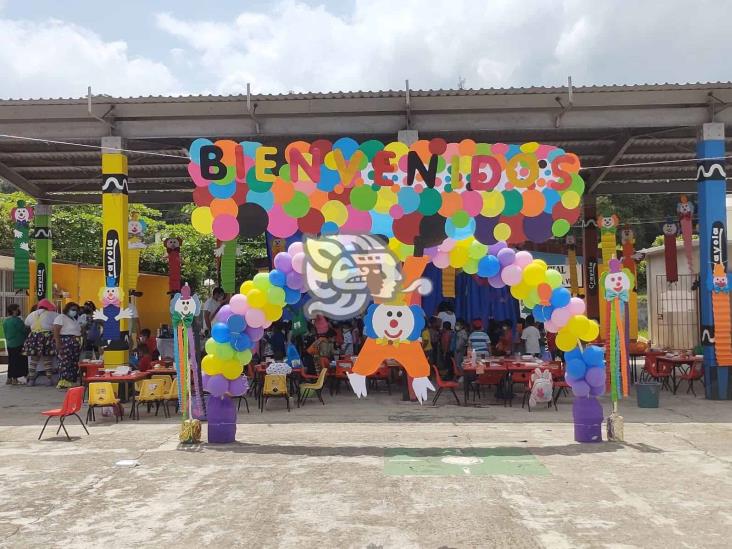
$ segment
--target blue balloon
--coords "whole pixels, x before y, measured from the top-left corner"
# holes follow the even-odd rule
[[[285,286],[285,300],[286,304],[292,305],[299,302],[302,294],[299,290],[295,290]]]
[[[590,367],[603,367],[605,362],[605,358],[603,349],[597,346],[587,346],[583,354],[583,359],[586,364]]]
[[[269,279],[270,283],[278,287],[284,287],[286,283],[286,275],[281,271],[274,269],[269,274]]]
[[[236,335],[232,338],[231,343],[234,349],[238,352],[240,352],[251,348],[252,344],[251,339],[245,333],[241,333]]]
[[[565,352],[564,357],[565,361],[568,362],[575,359],[583,360],[583,356],[582,352],[578,346],[569,351]]]
[[[586,370],[586,366],[583,360],[578,359],[574,359],[567,362],[566,374],[572,378],[577,379],[583,379],[585,375]]]
[[[561,287],[553,290],[551,296],[551,305],[557,308],[566,307],[570,302],[571,298],[571,294],[569,290],[565,288]]]
[[[497,275],[500,270],[500,263],[497,257],[492,255],[488,255],[480,259],[478,266],[478,275],[485,278],[489,278]]]
[[[546,320],[545,316],[544,315],[544,307],[540,305],[535,305],[532,311],[534,318],[537,322],[545,322]]]
[[[243,332],[246,328],[246,322],[243,316],[239,315],[233,315],[227,320],[227,325],[230,332],[235,333]]]
[[[211,332],[211,335],[216,342],[221,343],[225,343],[229,342],[230,338],[230,331],[226,323],[218,322],[213,325]]]

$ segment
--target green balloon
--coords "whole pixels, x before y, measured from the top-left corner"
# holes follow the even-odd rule
[[[289,164],[283,164],[280,168],[278,173],[280,178],[284,180],[284,181],[291,182],[290,172],[290,168]]]
[[[310,207],[308,196],[302,192],[296,191],[292,199],[287,203],[283,207],[284,212],[289,216],[293,218],[301,218],[306,215]]]
[[[377,199],[377,192],[370,186],[366,185],[361,185],[351,190],[350,196],[352,207],[361,211],[369,211],[375,206]]]
[[[437,213],[441,206],[441,195],[435,188],[425,188],[420,195],[420,202],[418,210],[422,215],[427,216],[433,215]]]
[[[491,149],[490,144],[484,143],[477,143],[476,146],[475,151],[475,155],[490,155],[491,153]]]
[[[579,174],[575,173],[572,176],[572,181],[568,189],[577,192],[580,196],[584,193],[585,189],[585,183],[582,177]]]
[[[226,174],[224,178],[219,180],[212,180],[210,183],[220,185],[225,185],[229,184],[233,182],[236,176],[236,166],[226,166]]]
[[[368,161],[372,161],[376,153],[384,149],[384,145],[381,141],[377,140],[368,140],[361,144],[359,148],[365,155]]]
[[[478,271],[478,260],[474,259],[469,259],[463,267],[463,271],[468,274],[473,275],[471,274],[476,274]]]
[[[255,167],[251,167],[247,173],[247,183],[250,189],[255,192],[261,193],[266,192],[270,190],[272,186],[272,182],[264,182],[260,181],[256,178],[256,174]]]
[[[451,218],[451,220],[455,226],[455,227],[460,228],[467,226],[470,220],[470,217],[467,212],[462,210],[458,210]]]
[[[501,215],[508,216],[512,216],[517,214],[521,211],[522,207],[522,198],[520,193],[516,190],[510,190],[502,192],[505,202],[504,209]]]
[[[447,165],[446,160],[441,156],[438,157],[437,172],[438,174],[443,172],[445,169]]]
[[[242,365],[246,365],[251,361],[252,357],[251,350],[248,349],[243,351],[237,352],[235,355],[236,360]]]
[[[560,219],[553,222],[552,227],[552,234],[556,237],[560,237],[564,236],[568,233],[570,229],[570,225],[568,221],[564,219]]]
[[[217,343],[217,347],[216,351],[215,356],[223,360],[230,360],[234,355],[235,351],[229,343]]]
[[[545,274],[545,279],[547,284],[553,289],[555,289],[562,286],[563,278],[560,272],[554,269],[548,269]]]

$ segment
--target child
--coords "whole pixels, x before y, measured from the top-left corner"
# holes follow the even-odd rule
[[[459,372],[462,372],[463,361],[467,351],[468,337],[465,321],[459,318],[456,322],[456,329],[453,335],[454,343],[454,348],[453,350],[456,366]]]
[[[451,344],[453,333],[451,322],[446,321],[442,323],[442,330],[440,334],[440,349],[441,369],[451,375],[452,366],[451,368],[451,359],[453,356],[451,349]]]
[[[511,328],[511,322],[505,321],[502,325],[502,332],[496,347],[497,354],[503,356],[510,356],[512,352],[513,342],[513,334]]]
[[[540,343],[541,335],[540,331],[536,328],[534,320],[532,317],[527,317],[525,326],[521,334],[521,338],[524,342],[526,355],[527,353],[536,357],[541,357],[541,347]]]

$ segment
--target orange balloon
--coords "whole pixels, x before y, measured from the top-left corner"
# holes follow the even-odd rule
[[[272,190],[276,204],[287,204],[294,196],[295,190],[292,183],[277,177],[273,183]]]
[[[238,213],[238,208],[237,204],[235,200],[231,198],[225,199],[213,199],[210,205],[211,212],[214,217],[217,217],[221,215],[230,215],[236,217]]]
[[[220,148],[223,153],[223,156],[221,160],[225,165],[230,166],[234,166],[236,163],[235,150],[240,144],[232,140],[218,140],[213,144]]]
[[[530,189],[522,193],[523,206],[522,207],[521,213],[527,217],[536,217],[542,213],[546,204],[544,196],[541,191]]]
[[[544,305],[549,305],[552,292],[552,289],[550,285],[546,283],[540,283],[537,288],[537,292],[539,296],[541,304]]]
[[[318,190],[312,192],[309,198],[312,209],[320,210],[325,203],[329,200],[328,193]]]
[[[296,149],[303,153],[310,153],[310,143],[303,141],[295,141],[290,143],[289,143],[285,149],[284,155],[287,162],[290,163],[290,152],[292,149]]]
[[[418,155],[422,162],[427,163],[430,159],[432,155],[429,149],[429,140],[422,139],[415,142],[410,146],[410,150],[417,152]]]
[[[475,153],[476,145],[475,141],[468,139],[463,139],[458,145],[458,149],[461,156],[470,156]]]

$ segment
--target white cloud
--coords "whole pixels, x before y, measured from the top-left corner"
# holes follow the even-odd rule
[[[98,35],[80,26],[57,20],[49,20],[36,22],[0,19],[0,35],[2,39],[0,50],[0,97],[76,97],[85,95],[87,86],[91,85],[94,92],[120,96],[175,92],[181,87],[173,75],[164,64],[145,58],[129,56],[125,41],[105,41]]]
[[[354,12],[347,17],[338,16],[322,6],[311,6],[295,0],[285,0],[273,5],[267,13],[244,12],[233,21],[182,19],[165,13],[157,16],[158,27],[182,41],[213,92],[242,92],[250,81],[258,92],[314,91],[403,88],[406,77],[414,88],[455,87],[460,76],[465,77],[467,87],[495,87],[563,84],[570,73],[577,84],[628,83],[667,81],[727,80],[731,78],[725,60],[732,51],[722,32],[711,32],[707,25],[689,25],[688,2],[680,0],[633,2],[587,2],[583,0],[558,0],[552,3],[541,0],[451,0],[443,2],[416,0],[356,0]],[[732,5],[705,0],[695,3],[695,11],[713,13],[718,21],[732,18]]]

